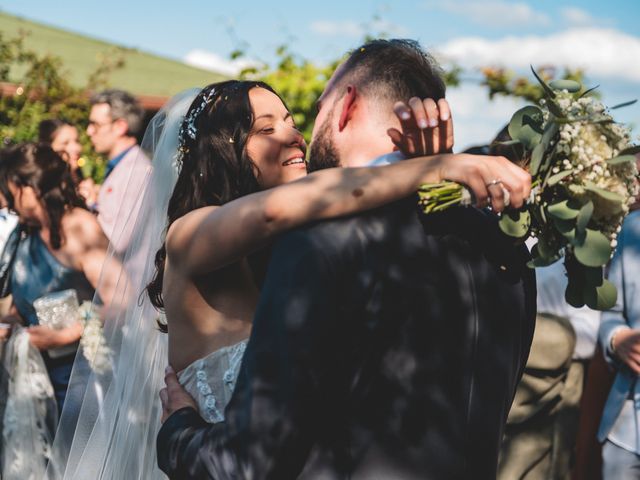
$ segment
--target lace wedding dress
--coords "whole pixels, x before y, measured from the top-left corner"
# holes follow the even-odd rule
[[[243,341],[234,345],[225,347],[215,351],[191,364],[177,374],[181,384],[197,402],[200,414],[208,423],[216,423],[224,420],[224,410],[232,395],[238,375],[242,358],[245,351],[247,342]]]
[[[5,395],[6,403],[2,424],[2,456],[1,479],[6,480],[39,480],[43,478],[47,462],[51,455],[51,447],[57,419],[57,407],[52,386],[40,352],[30,345],[28,332],[22,328],[18,328],[9,339],[5,347],[3,367],[7,376],[6,391],[1,392]]]

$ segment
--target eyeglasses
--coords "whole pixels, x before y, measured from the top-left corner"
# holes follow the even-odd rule
[[[113,124],[115,120],[107,121],[109,122],[104,122],[102,123],[91,120],[89,120],[88,125],[88,127],[92,127],[96,129],[98,129],[101,127],[108,125]]]

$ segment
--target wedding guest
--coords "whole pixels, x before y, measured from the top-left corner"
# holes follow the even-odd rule
[[[611,263],[608,278],[618,289],[618,296],[616,304],[610,311],[604,312],[599,332],[599,341],[606,360],[617,373],[604,408],[597,439],[603,443],[602,455],[603,459],[602,475],[604,480],[640,479],[640,383],[638,379],[640,372],[640,280],[638,273],[640,266],[640,212],[637,201],[632,211],[625,220],[618,238],[618,245]]]
[[[600,322],[600,312],[585,307],[575,308],[569,305],[564,298],[567,281],[563,260],[550,266],[536,269],[537,299],[536,327],[529,357],[510,412],[501,449],[498,479],[564,479],[569,478],[575,446],[584,380],[588,363],[594,354]]]
[[[108,243],[94,215],[89,212],[74,187],[70,172],[62,158],[47,145],[24,144],[3,152],[0,167],[0,190],[10,209],[17,212],[24,233],[15,250],[10,285],[14,308],[26,325],[31,345],[41,351],[56,397],[58,409],[62,409],[69,377],[75,353],[52,359],[46,350],[73,344],[78,341],[82,333],[82,325],[78,322],[68,327],[56,330],[40,324],[32,303],[37,299],[51,293],[69,289],[76,290],[79,301],[92,300],[107,252]],[[110,301],[114,285],[107,272],[102,277],[100,296],[106,304]]]
[[[106,156],[108,160],[104,178],[98,196],[96,208],[98,215],[98,220],[106,235],[112,243],[117,253],[122,254],[127,247],[133,226],[130,224],[120,231],[116,231],[116,221],[119,216],[135,216],[140,206],[141,197],[140,192],[145,179],[150,169],[150,161],[138,145],[137,140],[143,129],[144,111],[138,101],[130,94],[121,90],[106,90],[93,96],[91,100],[92,104],[87,131],[95,151]],[[120,226],[128,222],[118,222]]]
[[[79,141],[79,134],[77,128],[72,124],[66,121],[59,119],[49,119],[42,121],[39,125],[39,142],[51,145],[52,149],[58,153],[70,166],[72,177],[74,181],[77,185],[78,191],[84,198],[88,207],[94,206],[97,201],[97,195],[99,190],[92,178],[85,178],[79,164],[80,157],[82,152],[82,146]]]

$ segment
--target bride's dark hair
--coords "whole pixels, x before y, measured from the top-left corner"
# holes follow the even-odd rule
[[[191,211],[205,206],[222,205],[237,198],[259,191],[260,187],[256,177],[260,173],[246,151],[246,144],[253,126],[254,118],[249,98],[249,91],[257,86],[278,94],[265,82],[232,80],[213,84],[204,88],[193,101],[186,115],[180,130],[180,158],[181,168],[168,207],[168,229],[174,221]],[[151,301],[156,308],[163,309],[164,305],[162,295],[163,279],[166,256],[166,246],[164,242],[155,257],[155,275],[146,288]],[[166,331],[166,326],[161,325],[161,330]]]

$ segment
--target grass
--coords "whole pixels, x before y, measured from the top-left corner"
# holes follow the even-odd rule
[[[178,92],[191,87],[201,87],[209,83],[225,79],[223,75],[192,67],[177,61],[95,39],[0,12],[0,31],[5,39],[16,37],[21,30],[29,33],[25,40],[26,47],[42,54],[50,54],[62,58],[64,71],[75,86],[84,86],[90,73],[94,71],[106,56],[121,53],[125,61],[124,67],[111,73],[109,77],[110,86],[123,89],[139,95],[171,96]],[[11,81],[19,82],[21,72],[18,67],[11,70]]]

